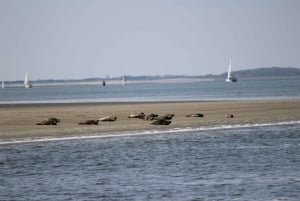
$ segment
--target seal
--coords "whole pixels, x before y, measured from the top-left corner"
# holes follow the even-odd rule
[[[128,118],[135,118],[144,119],[145,115],[142,111],[141,113],[133,113],[128,116]]]
[[[101,121],[107,121],[111,122],[112,121],[116,121],[117,119],[117,117],[115,116],[105,116],[107,117],[103,117],[98,120]]]
[[[53,117],[49,118],[48,121],[50,121],[58,123],[60,122],[60,119]]]
[[[35,125],[55,125],[57,124],[53,122],[48,120],[44,120],[40,122]]]
[[[162,115],[154,118],[154,120],[170,120],[176,115],[172,114],[164,114],[166,115]]]
[[[151,113],[151,114],[145,116],[144,119],[144,120],[151,121],[155,119],[157,116],[158,118],[158,114]]]
[[[226,118],[234,118],[234,115],[232,114],[228,114],[227,113]]]
[[[86,120],[86,121],[78,123],[80,125],[98,125],[99,120]]]
[[[196,113],[192,114],[186,115],[186,117],[204,117],[204,114],[199,113]]]
[[[49,120],[44,120],[36,124],[37,125],[58,125],[56,124],[60,122],[60,119],[52,117],[52,118],[47,119]]]
[[[151,123],[151,125],[167,125],[171,124],[171,121],[163,119],[158,119],[160,120],[156,120]]]

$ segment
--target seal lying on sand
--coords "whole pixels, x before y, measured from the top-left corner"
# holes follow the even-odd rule
[[[234,118],[234,115],[232,114],[228,114],[227,113],[226,118]]]
[[[154,120],[170,120],[176,115],[172,114],[164,114],[166,115],[161,115],[157,117],[154,118]]]
[[[86,121],[78,123],[80,125],[98,125],[99,120],[86,120]]]
[[[53,118],[49,118],[48,120],[44,120],[36,124],[37,125],[58,125],[56,124],[60,122],[60,119],[55,118],[51,117]]]
[[[100,121],[116,121],[117,119],[117,117],[115,116],[105,116],[107,117],[103,117],[98,120]]]
[[[129,115],[128,118],[135,118],[144,119],[145,115],[142,111],[141,113],[134,113]]]
[[[148,120],[147,121],[149,120],[151,121],[154,120],[157,116],[158,118],[158,114],[151,113],[151,114],[145,116],[144,119],[144,120]]]
[[[156,120],[151,123],[151,125],[168,125],[172,122],[171,121],[163,119],[158,119],[160,120]]]
[[[60,122],[60,119],[52,117],[47,120],[58,123]]]
[[[204,117],[204,115],[200,113],[196,113],[192,114],[186,115],[186,117]]]

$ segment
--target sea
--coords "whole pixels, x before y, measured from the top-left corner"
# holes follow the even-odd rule
[[[287,99],[300,98],[300,77],[296,78],[290,79],[269,79],[242,80],[235,83],[227,83],[223,80],[211,81],[187,82],[164,82],[132,83],[129,80],[125,86],[116,84],[109,85],[108,81],[106,86],[92,84],[90,85],[69,85],[47,86],[35,86],[29,89],[22,87],[7,87],[0,90],[0,104],[37,103],[67,103],[90,102],[127,102],[150,101],[183,101],[206,100],[242,100],[265,99]]]
[[[296,201],[300,200],[300,120],[290,121],[234,125],[223,125],[194,128],[181,128],[166,130],[121,132],[104,135],[71,136],[73,137],[28,139],[0,142],[0,200],[141,200],[193,200],[208,201],[221,200]],[[222,81],[209,81],[178,83],[129,83],[124,86],[120,85],[108,85],[104,87],[99,85],[49,86],[34,87],[30,89],[8,87],[0,90],[0,104],[61,103],[86,102],[127,102],[150,101],[241,100],[296,99],[300,99],[300,79],[263,79],[261,80],[246,80],[235,83],[226,83]]]

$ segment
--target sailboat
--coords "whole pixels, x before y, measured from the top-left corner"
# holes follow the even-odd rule
[[[234,76],[233,78],[231,71],[232,71],[231,67],[232,69],[231,64],[231,59],[230,59],[228,71],[228,75],[226,81],[227,82],[237,82],[237,80]]]
[[[123,87],[125,85],[127,81],[125,77],[125,76],[124,74],[122,81]]]
[[[28,75],[27,71],[25,75],[24,84],[25,88],[32,88],[32,86],[29,82]]]
[[[2,89],[6,88],[5,87],[5,84],[3,80],[2,81]]]

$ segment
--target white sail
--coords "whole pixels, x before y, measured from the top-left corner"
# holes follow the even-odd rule
[[[123,87],[125,85],[127,81],[125,77],[125,76],[124,74],[122,81]]]
[[[231,59],[230,60],[228,70],[228,75],[226,81],[227,82],[235,82],[238,80],[236,78],[232,76],[232,72]]]
[[[32,88],[32,85],[29,83],[28,72],[25,73],[24,84],[25,88]]]
[[[5,87],[5,84],[3,80],[2,81],[2,89],[6,88]]]
[[[28,84],[28,72],[26,72],[25,75],[24,81],[24,85]]]
[[[231,58],[230,60],[228,70],[228,75],[227,79],[230,79],[231,75]]]

